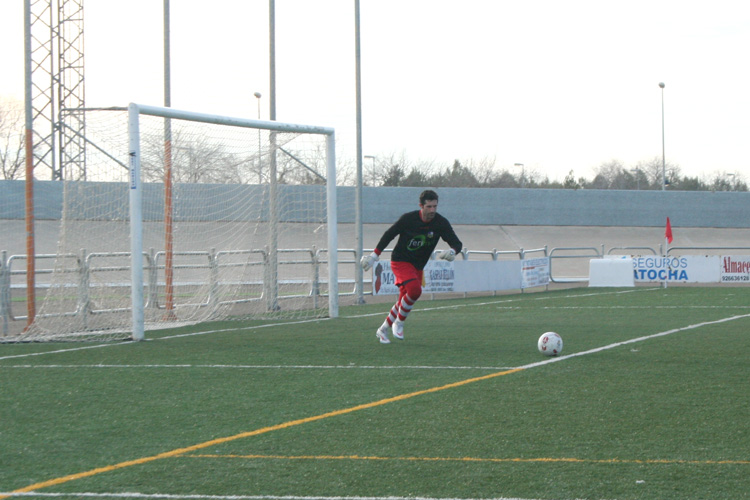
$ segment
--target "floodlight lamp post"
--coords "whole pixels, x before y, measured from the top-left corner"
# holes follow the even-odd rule
[[[665,83],[660,81],[659,86],[661,89],[661,94],[662,128],[662,191],[666,190],[666,173],[665,150],[665,137],[664,114],[664,93]]]
[[[523,163],[515,163],[514,166],[516,167],[520,167],[521,169],[521,188],[525,188],[525,167]]]
[[[258,159],[258,167],[259,184],[262,184],[262,172],[261,153],[262,147],[261,130],[259,127],[258,132],[258,153],[257,151]],[[257,101],[257,117],[260,122],[261,116],[261,104],[260,102],[262,95],[260,92],[255,92],[254,95]]]

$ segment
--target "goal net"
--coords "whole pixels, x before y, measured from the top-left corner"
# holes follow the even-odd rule
[[[71,161],[70,174],[79,178],[64,181],[63,211],[56,257],[48,275],[41,271],[36,279],[40,294],[34,323],[20,336],[20,340],[69,340],[142,339],[146,330],[225,319],[322,317],[338,315],[338,284],[336,203],[336,177],[333,129],[226,117],[132,104],[127,109],[87,111],[85,165]]]

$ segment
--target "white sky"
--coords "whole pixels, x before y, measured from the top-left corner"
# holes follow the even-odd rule
[[[494,158],[497,167],[513,171],[514,162],[553,180],[562,180],[571,169],[577,177],[593,178],[593,168],[616,158],[629,168],[662,155],[661,82],[665,82],[664,96],[667,163],[680,165],[683,175],[702,177],[725,171],[750,179],[750,2],[743,0],[361,0],[363,154],[376,156],[405,155],[413,162],[432,160],[447,163]],[[262,93],[262,119],[268,119],[268,0],[171,0],[172,107],[203,112],[257,118],[256,90]],[[336,128],[338,158],[355,160],[354,0],[276,0],[277,120]],[[162,0],[84,0],[85,22],[86,106],[124,106],[129,102],[162,105]],[[1,0],[0,5],[0,96],[23,98],[23,0]]]

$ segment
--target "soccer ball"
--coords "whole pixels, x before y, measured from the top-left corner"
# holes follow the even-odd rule
[[[538,339],[538,348],[539,352],[546,356],[556,356],[562,352],[563,346],[563,341],[560,335],[554,332],[546,332]]]

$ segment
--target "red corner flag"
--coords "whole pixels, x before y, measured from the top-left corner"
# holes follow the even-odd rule
[[[672,243],[673,239],[673,237],[671,225],[669,217],[667,217],[666,222],[666,227],[665,236],[667,240],[668,243]]]

